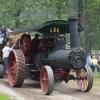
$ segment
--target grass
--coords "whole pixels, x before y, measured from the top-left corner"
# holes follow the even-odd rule
[[[11,100],[8,96],[4,94],[0,94],[0,100]]]
[[[100,91],[100,73],[96,71],[94,72],[93,73],[93,89],[98,90]]]

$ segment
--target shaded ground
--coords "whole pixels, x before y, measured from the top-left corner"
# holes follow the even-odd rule
[[[5,93],[10,95],[12,96],[12,100],[16,100],[14,99],[19,100],[100,100],[100,75],[96,72],[93,73],[94,77],[94,83],[93,87],[90,92],[82,92],[78,90],[77,86],[75,81],[70,81],[66,84],[67,83],[63,82],[60,84],[55,84],[54,90],[52,94],[48,96],[43,94],[40,88],[40,86],[39,82],[34,81],[29,79],[26,79],[23,85],[21,86],[23,87],[18,88],[14,88],[9,86],[8,81],[7,79],[0,79],[0,91],[5,92]]]
[[[47,95],[42,94],[42,92],[40,88],[39,82],[34,81],[32,80],[26,79],[22,87],[18,88],[14,88],[9,86],[7,79],[0,79],[0,83],[1,85],[0,90],[3,89],[7,91],[8,91],[10,92],[6,94],[11,94],[13,93],[14,95],[13,96],[18,100],[58,100],[56,99],[61,100],[100,100],[100,90],[95,88],[94,86],[90,92],[83,92],[79,91],[76,85],[76,82],[72,81],[70,81],[66,84],[64,83],[66,82],[64,82],[60,84],[55,84],[55,87],[53,93],[49,96],[45,96]],[[11,91],[12,93],[10,93]]]

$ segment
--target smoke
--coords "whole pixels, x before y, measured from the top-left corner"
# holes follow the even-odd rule
[[[71,86],[63,81],[61,82],[60,80],[59,82],[55,82],[54,88],[55,92],[56,90],[59,91],[65,91],[63,90],[67,91],[65,90],[71,88],[69,87]]]

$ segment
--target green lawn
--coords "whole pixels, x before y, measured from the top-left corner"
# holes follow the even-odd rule
[[[94,73],[93,71],[93,88],[100,91],[100,72],[99,74],[96,70]]]
[[[11,100],[8,96],[4,94],[0,94],[0,100]]]

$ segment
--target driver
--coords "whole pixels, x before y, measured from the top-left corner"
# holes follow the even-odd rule
[[[40,35],[39,34],[35,34],[35,37],[32,41],[32,50],[34,53],[34,54],[38,53],[38,48],[40,41],[39,39],[38,39]]]

